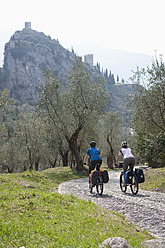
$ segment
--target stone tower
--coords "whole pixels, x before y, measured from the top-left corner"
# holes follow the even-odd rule
[[[89,64],[89,65],[93,66],[93,54],[86,54],[88,55],[84,55],[84,62]]]
[[[25,22],[25,28],[27,29],[31,29],[31,22]]]

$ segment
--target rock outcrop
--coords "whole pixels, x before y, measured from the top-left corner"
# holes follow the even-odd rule
[[[114,237],[107,239],[98,247],[101,248],[131,248],[131,247],[125,239],[120,237]]]
[[[5,44],[4,63],[3,68],[0,72],[0,88],[3,90],[4,87],[9,88],[12,96],[14,93],[14,97],[22,103],[26,103],[33,104],[36,100],[40,86],[44,83],[44,71],[48,69],[52,71],[55,76],[59,75],[62,81],[66,81],[69,72],[72,66],[75,59],[75,55],[64,48],[59,44],[58,40],[52,39],[44,34],[31,29],[24,28],[22,31],[16,31],[14,35],[11,38],[9,42]]]
[[[22,31],[16,31],[9,41],[5,46],[3,68],[0,68],[0,91],[3,91],[6,87],[10,92],[10,96],[14,96],[15,99],[19,101],[21,105],[25,103],[32,105],[34,105],[38,98],[40,87],[45,82],[44,71],[50,69],[54,76],[59,76],[64,86],[67,82],[68,76],[76,58],[76,55],[73,50],[71,52],[60,45],[59,41],[51,38],[50,36],[46,36],[44,33],[33,30],[30,28],[25,27]],[[108,106],[107,110],[114,109],[118,113],[124,116],[127,122],[131,115],[130,111],[125,114],[126,105],[123,100],[133,93],[134,95],[135,85],[127,84],[123,84],[116,86],[113,78],[113,74],[108,76],[101,72],[99,64],[95,66],[85,63],[86,67],[92,78],[105,76],[106,81],[105,83],[105,87],[110,96],[108,102]]]

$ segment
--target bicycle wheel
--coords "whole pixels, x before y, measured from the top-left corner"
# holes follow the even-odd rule
[[[138,192],[139,187],[138,184],[138,180],[135,174],[133,174],[132,180],[132,184],[130,186],[132,192],[135,196]]]
[[[90,193],[92,193],[93,187],[91,182],[90,185]]]
[[[102,176],[99,176],[98,181],[96,185],[97,194],[100,195],[102,195],[103,191],[103,180]]]
[[[96,194],[97,193],[97,189],[95,184],[93,184],[92,186],[91,184],[90,193],[92,194]]]
[[[127,189],[127,185],[125,183],[124,185],[123,175],[123,171],[120,175],[120,185],[121,191],[125,193]]]

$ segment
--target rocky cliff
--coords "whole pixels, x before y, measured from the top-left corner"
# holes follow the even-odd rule
[[[52,39],[40,32],[30,29],[25,28],[21,31],[16,31],[9,41],[5,46],[4,58],[4,62],[3,69],[1,67],[0,76],[0,88],[2,91],[4,87],[9,88],[12,96],[14,93],[14,98],[20,101],[21,104],[24,103],[34,104],[37,98],[38,92],[40,86],[44,81],[44,76],[43,74],[44,70],[49,69],[52,71],[55,76],[60,75],[61,81],[65,84],[70,70],[73,65],[76,55],[70,52],[64,48],[59,44],[58,40]]]
[[[4,57],[4,63],[3,68],[0,68],[0,88],[1,92],[5,88],[9,89],[12,96],[22,104],[27,103],[33,105],[37,100],[39,88],[44,82],[44,71],[49,68],[55,76],[59,75],[64,85],[66,84],[68,76],[76,57],[75,51],[69,52],[68,50],[61,46],[58,40],[53,39],[49,36],[46,36],[44,33],[35,31],[30,28],[25,28],[21,31],[16,31],[9,41],[5,46]],[[105,86],[107,91],[110,92],[110,99],[108,103],[108,110],[113,108],[115,111],[124,116],[125,119],[130,119],[130,113],[126,109],[126,105],[123,99],[133,93],[135,89],[134,85],[123,84],[116,86],[114,81],[113,74],[111,76],[105,75],[106,80]],[[100,71],[99,66],[93,66],[86,64],[88,70],[91,76],[104,76]]]

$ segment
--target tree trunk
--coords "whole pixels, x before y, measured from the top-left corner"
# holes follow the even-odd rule
[[[52,161],[48,158],[50,166],[52,166],[49,168],[55,168],[57,160],[57,158],[54,159],[54,161]]]
[[[63,163],[63,167],[67,167],[68,165],[68,158],[69,150],[65,150],[64,153],[61,147],[59,149],[60,154],[62,158]]]
[[[116,159],[114,153],[111,142],[110,143],[109,135],[107,135],[107,143],[109,144],[110,150],[110,154],[112,155],[109,155],[113,158],[111,158],[112,162],[112,169],[113,167],[113,160],[115,164],[116,163]],[[107,160],[108,162],[108,157]]]
[[[83,127],[81,126],[79,126],[72,135],[70,139],[67,135],[66,138],[66,139],[69,145],[70,151],[71,151],[76,164],[75,169],[80,172],[84,170],[83,161],[80,155],[80,149],[77,144],[77,142],[78,136],[80,132]]]
[[[62,158],[63,163],[63,167],[67,167],[68,165],[68,151],[66,154],[65,152]]]
[[[26,146],[28,151],[29,159],[30,166],[29,167],[30,170],[33,170],[34,156],[34,154],[31,150],[29,146],[28,141],[27,134],[25,134],[26,140]]]
[[[108,168],[113,169],[113,158],[111,154],[109,154],[107,158],[107,160]]]
[[[71,151],[75,162],[75,166],[74,168],[78,171],[80,172],[84,170],[83,161],[81,157],[77,147],[75,143],[76,142],[71,142],[70,140],[69,145],[69,147]]]
[[[39,157],[35,157],[35,170],[38,171],[39,171],[39,166],[40,158]]]

